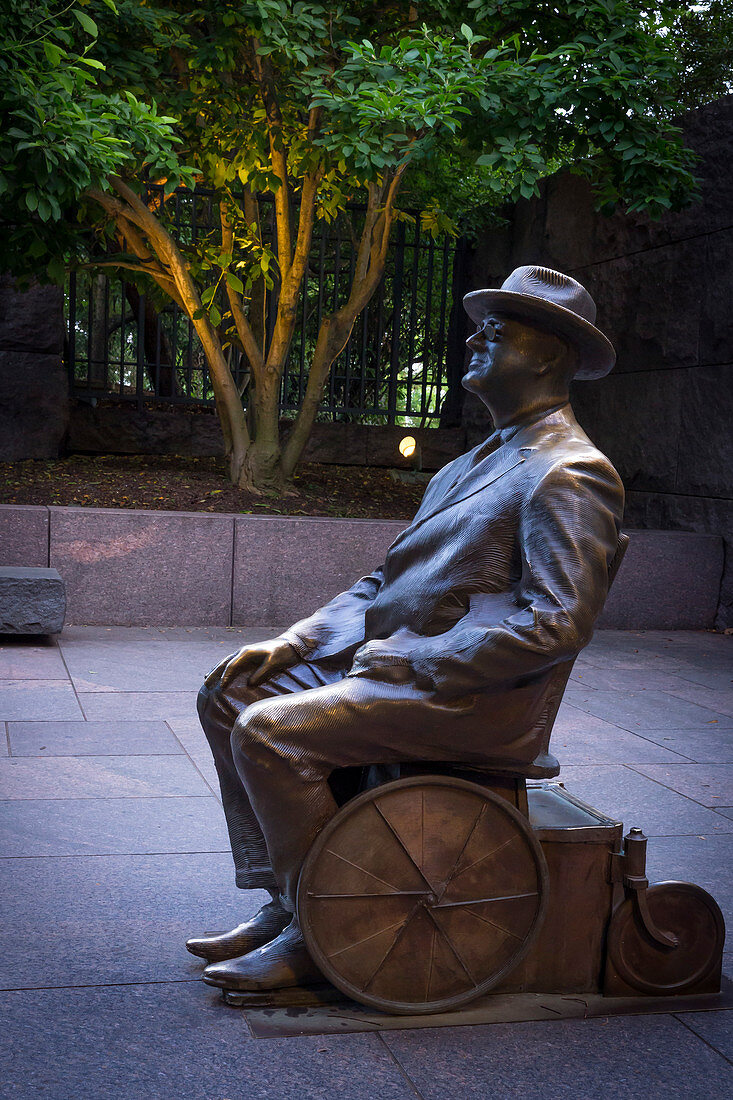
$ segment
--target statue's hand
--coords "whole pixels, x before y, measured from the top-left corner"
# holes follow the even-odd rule
[[[299,658],[296,652],[290,644],[280,639],[274,639],[244,646],[237,652],[228,656],[211,671],[205,679],[206,686],[210,686],[219,678],[220,687],[224,689],[237,677],[248,673],[246,683],[254,688],[264,681],[298,663]]]

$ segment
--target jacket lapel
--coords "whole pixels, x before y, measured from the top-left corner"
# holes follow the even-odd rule
[[[420,518],[420,523],[444,510],[482,491],[488,486],[525,461],[525,455],[521,454],[513,445],[506,445],[480,462],[439,500],[430,512]]]

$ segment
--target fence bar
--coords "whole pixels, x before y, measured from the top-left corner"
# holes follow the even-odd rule
[[[453,337],[447,316],[455,290],[454,258],[458,246],[447,238],[438,243],[423,239],[418,216],[408,235],[404,220],[397,224],[377,293],[363,310],[345,346],[330,371],[319,416],[340,422],[368,417],[370,422],[395,424],[404,417],[417,417],[427,423],[437,418],[459,378],[446,345]],[[67,295],[68,321],[67,366],[72,394],[106,396],[142,407],[149,403],[214,405],[210,377],[202,346],[188,317],[173,303],[153,313],[144,295],[133,294],[122,273],[109,278],[73,273],[69,278]],[[281,409],[290,413],[299,407],[306,388],[309,356],[326,312],[339,309],[352,287],[357,253],[353,234],[345,232],[345,222],[339,218],[330,226],[319,223],[302,286],[297,326],[281,386]],[[200,239],[217,227],[217,194],[204,188],[176,191],[166,202],[171,222],[184,245]],[[270,196],[258,196],[261,240],[277,254],[273,203]],[[280,269],[273,262],[274,290],[266,295],[265,326],[265,355],[272,343]],[[229,349],[233,377],[240,386],[246,366],[240,350]],[[163,187],[151,184],[147,188],[150,197],[162,202]],[[363,217],[363,210],[355,206],[349,213],[356,219]],[[222,291],[222,316],[226,307]]]

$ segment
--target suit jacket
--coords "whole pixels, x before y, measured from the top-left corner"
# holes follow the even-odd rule
[[[516,722],[518,698],[531,726],[541,724],[555,666],[573,657],[587,644],[607,593],[609,565],[616,551],[624,501],[623,485],[609,460],[594,447],[566,405],[527,424],[504,430],[500,446],[482,458],[482,446],[454,460],[435,475],[411,524],[393,542],[381,567],[282,635],[304,659],[336,661],[351,666],[350,674],[400,681],[444,700],[484,694],[496,715],[507,704],[507,719]]]

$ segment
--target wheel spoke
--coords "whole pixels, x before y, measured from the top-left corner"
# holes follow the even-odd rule
[[[450,885],[457,872],[458,867],[467,847],[487,809],[487,803],[483,803],[467,835],[463,845],[450,871],[441,891],[441,898]]]
[[[447,909],[497,902],[517,900],[538,896],[538,891],[524,893],[511,895],[479,898],[450,902],[440,902],[431,908],[440,909]]]
[[[398,887],[381,878],[377,875],[358,864],[350,860],[332,849],[326,849],[327,853],[346,863],[357,870],[388,887],[390,891],[396,892],[400,892]]]
[[[460,870],[454,877],[457,878],[481,863],[497,854],[520,837],[520,833],[515,833],[505,841],[494,849],[475,860],[470,864]]]
[[[307,894],[308,898],[321,900],[336,899],[362,899],[366,898],[381,899],[390,899],[396,896],[404,897],[411,896],[425,897],[425,890],[411,891],[404,891],[395,889],[393,893],[389,894],[382,892],[344,893],[314,893],[309,890]]]
[[[451,951],[475,988],[480,984],[476,980],[455,946],[442,927],[440,923],[430,908],[425,909]]]
[[[519,935],[504,927],[497,922],[486,917],[482,916],[470,909],[466,910],[470,916],[472,916],[481,922],[492,927],[506,935],[523,943],[524,937]]]
[[[434,888],[427,878],[424,873],[411,854],[395,829],[380,809],[376,800],[372,805],[378,814],[381,820],[385,823],[407,857],[412,865],[425,883],[428,890],[432,892]]]
[[[389,946],[367,981],[362,987],[365,992],[374,980],[388,958],[402,938],[413,917],[418,913],[421,907],[417,904],[406,918],[401,928],[390,946]]]
[[[412,913],[408,916],[365,937],[331,953],[326,957],[333,959],[339,955],[365,943],[395,928],[399,928],[409,920]],[[394,945],[393,943],[387,951],[391,950]]]

